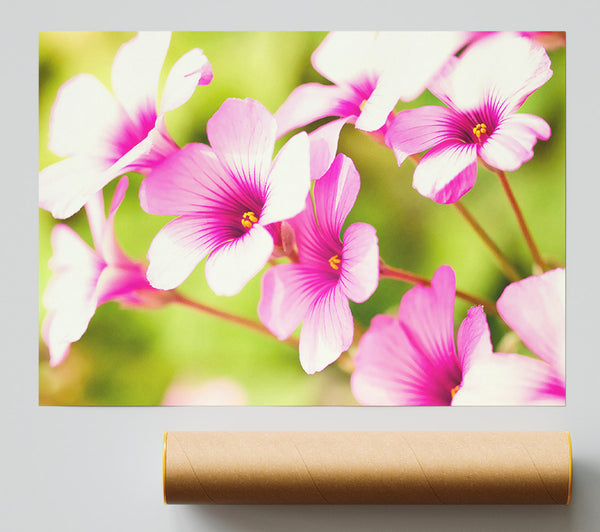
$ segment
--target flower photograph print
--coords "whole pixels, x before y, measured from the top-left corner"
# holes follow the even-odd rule
[[[565,355],[565,32],[512,32],[189,32],[39,32],[39,405],[390,405],[394,406],[565,405]]]

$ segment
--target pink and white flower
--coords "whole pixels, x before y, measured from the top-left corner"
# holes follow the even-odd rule
[[[544,49],[529,39],[509,34],[501,34],[475,42],[458,58],[454,58],[429,86],[430,90],[449,107],[427,106],[398,113],[386,134],[386,144],[393,149],[399,165],[410,155],[428,150],[416,167],[413,178],[413,186],[420,194],[437,202],[446,204],[455,202],[473,187],[476,180],[478,156],[495,169],[511,172],[533,157],[533,147],[539,139],[547,140],[551,134],[550,126],[540,117],[516,112],[527,98],[551,77],[550,60]]]
[[[346,122],[355,123],[357,128],[367,131],[379,130],[382,135],[398,100],[411,101],[420,95],[425,89],[427,84],[457,50],[467,42],[468,34],[461,32],[330,32],[312,56],[312,64],[316,70],[334,84],[309,83],[297,87],[277,111],[278,137],[294,129],[327,117],[341,117],[311,133],[311,175],[317,179],[326,171],[334,158],[341,129]]]
[[[276,133],[275,119],[259,102],[252,100],[228,99],[208,122],[207,132],[211,147],[200,144],[189,144],[154,169],[142,183],[140,190],[140,200],[143,209],[152,214],[178,215],[176,219],[167,224],[155,237],[148,252],[148,278],[153,287],[164,289],[174,288],[185,280],[204,257],[208,256],[205,269],[208,285],[217,295],[235,295],[264,267],[279,239],[279,223],[298,214],[305,207],[305,200],[310,188],[308,139],[304,132],[287,141],[272,162]]]
[[[115,300],[127,306],[158,306],[167,301],[164,294],[151,288],[146,278],[144,264],[133,261],[123,253],[115,239],[114,230],[114,217],[124,197],[129,182],[125,177],[119,182],[108,215],[105,219],[102,192],[98,192],[86,205],[87,213],[95,249],[90,248],[71,228],[64,224],[55,225],[52,232],[53,255],[50,262],[53,275],[43,296],[43,303],[48,311],[42,326],[42,338],[49,348],[51,365],[55,366],[61,363],[69,353],[70,344],[80,339],[98,307],[108,301]]]
[[[551,367],[556,376],[557,381],[561,383],[563,396],[565,387],[565,269],[559,268],[554,270],[513,283],[506,287],[497,303],[498,312],[507,324],[515,331],[531,351]]]
[[[166,129],[165,113],[182,105],[191,97],[197,85],[207,85],[212,79],[212,68],[201,49],[193,49],[180,58],[170,71],[163,92],[159,109],[157,105],[158,81],[171,37],[170,32],[140,32],[136,37],[121,46],[112,65],[112,78],[113,96],[98,79],[89,74],[80,74],[65,83],[60,89],[51,113],[49,149],[65,159],[44,169],[39,176],[39,205],[57,218],[66,218],[74,214],[97,192],[113,179],[129,171],[146,172],[178,148]]]
[[[262,294],[258,309],[259,317],[266,327],[281,340],[286,338],[303,322],[299,347],[300,362],[304,370],[310,374],[320,371],[337,359],[352,344],[354,327],[348,300],[359,303],[367,300],[377,288],[379,277],[379,253],[377,236],[373,227],[364,223],[354,223],[347,228],[342,242],[341,230],[347,216],[355,203],[360,186],[359,175],[350,159],[340,153],[327,173],[316,182],[314,189],[314,212],[310,195],[307,199],[305,210],[288,222],[294,230],[298,251],[298,263],[276,265],[266,272],[262,281]]]
[[[401,302],[398,317],[379,315],[372,320],[371,327],[360,340],[358,352],[354,360],[356,368],[351,379],[352,392],[360,403],[375,405],[497,405],[564,404],[564,387],[549,364],[523,355],[493,352],[488,325],[482,307],[472,307],[459,328],[456,344],[453,325],[455,290],[455,274],[450,266],[441,266],[431,280],[431,287],[417,286],[407,292]]]

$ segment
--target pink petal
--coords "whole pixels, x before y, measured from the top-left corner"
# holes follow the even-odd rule
[[[275,113],[275,118],[277,122],[277,138],[296,128],[304,126],[319,119],[331,116],[339,116],[345,108],[349,108],[349,104],[345,100],[351,95],[336,85],[328,86],[316,83],[309,83],[300,86],[293,90],[286,100]],[[356,110],[359,110],[360,100],[356,105]]]
[[[101,251],[101,255],[107,263],[115,265],[129,266],[133,262],[123,253],[116,240],[114,226],[114,220],[116,213],[122,202],[128,187],[128,177],[123,177],[118,183],[109,209],[109,213],[103,228],[103,235]]]
[[[127,118],[109,91],[94,76],[87,74],[82,74],[73,78],[61,86],[51,112],[48,148],[60,157],[66,157],[74,155],[86,155],[103,160],[112,160],[118,156],[112,139]]]
[[[159,78],[169,45],[171,36],[170,32],[139,32],[134,38],[121,46],[115,57],[112,68],[111,77],[113,90],[117,99],[125,109],[135,124],[145,123],[145,116],[152,115],[156,118],[158,85]]]
[[[387,131],[385,138],[386,144],[393,150],[399,165],[410,155],[430,149],[445,141],[456,138],[456,129],[453,124],[457,119],[455,111],[441,106],[426,106],[415,109],[402,111],[397,114]]]
[[[178,60],[170,71],[163,91],[160,108],[162,114],[179,107],[189,100],[198,85],[208,85],[212,80],[213,76],[212,67],[202,50],[196,48],[189,51]]]
[[[415,170],[413,177],[413,187],[422,195],[429,198],[438,203],[447,204],[456,202],[474,186],[476,180],[477,164],[476,146],[472,144],[465,144],[445,143],[429,151],[421,160]]]
[[[108,266],[102,272],[98,280],[96,295],[98,299],[98,306],[108,301],[118,299],[124,296],[127,300],[134,292],[151,288],[145,274],[145,270],[141,265],[131,263],[128,267],[112,266]]]
[[[503,33],[491,37],[480,40],[468,47],[456,63],[453,69],[444,85],[445,96],[459,109],[467,111],[478,107],[484,99],[493,93],[495,100],[505,102],[507,113],[519,108],[527,97],[551,77],[550,61],[543,47],[526,38]]]
[[[327,262],[335,254],[341,254],[342,250],[342,246],[338,236],[336,244],[324,237],[315,220],[313,204],[312,199],[309,194],[306,199],[305,209],[295,217],[288,222],[294,232],[298,250],[299,257],[302,264],[310,265],[314,268],[331,272],[332,276],[337,277]]]
[[[121,168],[121,171],[117,175],[130,171],[146,174],[163,161],[167,157],[179,150],[178,146],[171,137],[166,128],[164,115],[159,115],[151,128],[139,132],[140,136],[135,140],[136,144],[131,147],[115,164],[113,168]]]
[[[257,190],[264,191],[271,166],[277,126],[274,118],[262,104],[256,101],[249,99],[242,100],[229,97],[207,123],[207,132],[211,145],[220,161],[232,174],[237,179],[251,185]]]
[[[310,143],[310,171],[311,179],[316,180],[323,176],[331,165],[335,157],[337,150],[340,132],[345,123],[349,121],[349,118],[342,118],[328,123],[315,130],[308,135]]]
[[[151,171],[141,184],[139,195],[142,209],[151,214],[182,215],[192,215],[214,204],[216,200],[212,199],[211,192],[215,198],[222,197],[225,203],[230,202],[230,197],[237,197],[237,188],[232,188],[236,182],[227,183],[229,176],[209,146],[196,143],[191,143],[174,153]]]
[[[65,225],[61,224],[55,226],[52,232],[53,257],[50,262],[50,268],[54,271],[43,297],[43,304],[48,310],[43,327],[43,338],[49,348],[51,365],[54,366],[62,362],[68,353],[70,343],[78,340],[84,333],[95,311],[97,305],[96,288],[98,279],[104,267],[103,263],[72,229]]]
[[[516,332],[531,351],[554,368],[557,374],[564,380],[565,372],[565,269],[559,268],[540,275],[529,277],[523,280],[509,285],[498,300],[497,307],[501,316],[512,329]]]
[[[205,271],[209,287],[218,295],[225,295],[229,296],[237,294],[265,265],[272,253],[274,247],[273,240],[269,232],[259,224],[255,224],[249,231],[239,238],[224,244],[212,252],[207,261]]]
[[[491,356],[493,349],[490,336],[490,332],[486,317],[482,307],[473,307],[468,310],[467,317],[463,321],[459,329],[457,339],[457,344],[459,360],[463,375],[481,358],[485,358]]]
[[[320,371],[333,362],[345,351],[350,347],[353,338],[354,326],[347,297],[342,294],[339,285],[321,294],[313,304],[304,320],[300,337],[299,350],[300,360],[302,367],[306,373],[311,374]]]
[[[368,405],[449,405],[451,400],[451,389],[460,382],[460,374],[457,365],[449,376],[443,367],[439,367],[412,343],[396,318],[384,315],[378,315],[373,318],[369,329],[360,340],[358,351],[354,359],[355,369],[351,378],[352,393],[360,403]]]
[[[185,280],[204,257],[221,242],[215,239],[213,227],[205,222],[203,218],[195,216],[182,216],[170,222],[156,235],[152,242],[147,255],[149,262],[147,273],[148,280],[153,287],[164,290],[176,288]]]
[[[379,255],[378,240],[374,227],[364,223],[356,223],[349,226],[344,234],[340,282],[342,292],[351,300],[358,303],[366,301],[377,288],[379,280]]]
[[[466,41],[466,35],[461,32],[447,32],[378,32],[376,52],[381,74],[356,123],[356,127],[368,131],[373,131],[382,127],[399,100],[411,101],[418,97],[425,90],[427,82],[441,69],[444,64]]]
[[[316,181],[314,190],[316,219],[323,235],[329,239],[333,245],[339,243],[341,230],[344,222],[355,202],[360,188],[360,177],[351,159],[343,154],[339,154],[323,177]]]
[[[460,372],[454,342],[454,324],[455,276],[451,266],[441,266],[434,275],[431,282],[431,287],[423,286],[415,286],[404,295],[400,304],[399,315],[400,324],[414,348],[425,356],[440,375],[447,375],[446,381],[449,390],[453,388],[455,378],[460,383]]]
[[[318,271],[299,264],[282,264],[271,268],[263,275],[261,297],[258,306],[258,314],[262,322],[278,339],[283,340],[289,337],[307,315],[309,308],[327,286],[331,286],[331,280],[322,276]],[[290,301],[294,302],[291,306]]]
[[[306,198],[310,190],[309,144],[307,135],[304,131],[293,137],[282,147],[273,163],[267,182],[267,196],[260,222],[264,225],[291,218],[303,210]]]
[[[50,211],[55,218],[67,218],[73,215],[105,185],[105,173],[102,162],[82,157],[72,157],[46,167],[39,173],[39,206],[44,209]]]
[[[560,380],[552,368],[544,362],[521,355],[499,353],[494,355],[490,352],[488,356],[477,359],[464,377],[460,388],[452,400],[452,405],[533,405],[537,404],[550,405],[565,405],[565,393],[564,382]]]
[[[358,79],[363,77],[371,71],[377,71],[376,52],[377,32],[344,32],[330,32],[312,55],[312,64],[319,73],[337,85],[350,85]]]
[[[503,120],[481,147],[479,154],[488,164],[500,170],[509,171],[517,170],[523,162],[530,160],[533,156],[533,147],[539,138],[547,140],[551,133],[549,125],[542,119],[534,115],[520,114],[514,114]]]

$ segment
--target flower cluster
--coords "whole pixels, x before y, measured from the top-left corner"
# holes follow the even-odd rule
[[[184,304],[297,345],[301,367],[308,374],[320,372],[347,353],[343,367],[351,372],[350,389],[359,403],[392,405],[565,404],[565,340],[564,268],[548,269],[538,252],[503,172],[516,170],[533,157],[536,141],[550,139],[550,127],[542,117],[518,112],[524,101],[553,76],[548,55],[539,41],[546,33],[444,32],[331,32],[311,56],[314,69],[331,83],[306,83],[295,88],[274,114],[255,99],[226,98],[205,126],[208,143],[193,142],[179,147],[167,129],[165,114],[187,103],[198,86],[212,83],[213,68],[203,51],[195,47],[177,61],[168,74],[158,103],[159,79],[171,39],[169,32],[142,32],[119,48],[112,66],[112,94],[92,75],[80,74],[61,86],[50,116],[49,149],[62,159],[39,172],[39,205],[58,219],[69,218],[85,207],[92,237],[93,250],[65,223],[56,224],[52,233],[52,278],[43,297],[47,311],[41,331],[54,367],[66,359],[71,344],[83,336],[98,306],[113,299],[127,306],[156,308],[168,303]],[[360,194],[361,176],[349,154],[337,153],[342,127],[349,122],[364,133],[366,142],[377,141],[402,165],[410,155],[417,160],[412,186],[422,195],[440,204],[456,203],[475,186],[478,162],[499,175],[535,260],[536,275],[507,284],[495,303],[457,291],[455,270],[444,264],[430,279],[388,266],[380,257],[379,242],[375,227],[361,220],[345,225]],[[146,214],[173,216],[148,245],[147,262],[130,259],[116,243],[114,220],[129,183],[125,176],[118,182],[107,217],[104,210],[104,186],[130,171],[144,175],[139,188],[139,206]],[[205,258],[205,282],[217,296],[236,296],[255,276],[262,275],[257,322],[189,300],[176,290]],[[384,277],[418,284],[403,295],[397,316],[378,314],[364,333],[354,320],[351,306],[366,302]],[[494,352],[486,312],[498,315],[505,330],[512,329],[530,352]],[[475,302],[454,337],[454,308],[456,296]],[[443,103],[395,111],[401,102],[413,102],[427,90]],[[285,136],[316,121],[334,119],[280,141]]]

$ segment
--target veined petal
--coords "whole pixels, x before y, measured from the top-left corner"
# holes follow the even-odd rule
[[[221,162],[239,182],[248,187],[257,193],[265,193],[267,181],[271,166],[277,126],[275,119],[262,104],[254,100],[248,99],[242,100],[234,98],[228,98],[208,122],[207,132],[212,148]]]
[[[353,103],[346,100],[352,95],[347,91],[335,85],[328,86],[317,83],[308,83],[295,88],[274,115],[277,122],[277,138],[296,128],[304,126],[319,119],[331,116],[343,116],[353,110],[359,112],[360,101]]]
[[[522,355],[501,353],[495,354],[490,352],[488,356],[478,358],[464,376],[460,389],[456,393],[452,401],[452,406],[461,405],[565,405],[565,391],[564,384],[550,365],[542,361],[533,359]]]
[[[160,107],[161,113],[165,113],[182,105],[189,100],[198,85],[208,85],[212,80],[213,76],[212,67],[206,56],[201,49],[196,48],[191,50],[181,57],[175,64],[169,73],[164,89]]]
[[[39,173],[39,206],[44,209],[50,211],[55,218],[68,218],[74,214],[102,188],[104,181],[104,169],[102,161],[95,160],[83,157],[71,157],[48,166]]]
[[[381,128],[399,100],[412,101],[425,90],[427,82],[440,70],[444,64],[466,41],[467,36],[462,32],[379,32],[377,38],[376,53],[381,63],[381,74],[356,123],[356,127],[370,132]]]
[[[491,356],[493,349],[490,336],[490,332],[486,317],[482,307],[472,307],[467,311],[467,316],[463,321],[459,329],[457,337],[457,347],[459,360],[463,375],[470,369],[473,364],[476,364],[479,359]]]
[[[366,301],[377,288],[379,280],[379,253],[378,240],[374,227],[364,223],[356,223],[349,226],[344,234],[341,269],[340,284],[343,293],[351,300],[358,303]]]
[[[116,131],[120,130],[126,117],[113,96],[99,80],[90,74],[80,74],[63,84],[59,90],[51,112],[48,147],[52,152],[61,157],[66,157],[74,155],[86,155],[102,160],[112,160],[115,156],[115,149],[113,140]]]
[[[429,198],[438,203],[447,204],[456,202],[474,186],[476,180],[477,166],[477,159],[476,146],[472,144],[457,144],[453,142],[449,142],[432,149],[422,158],[415,170],[413,177],[413,187],[422,195]]]
[[[455,275],[451,267],[443,265],[437,270],[432,279],[430,287],[424,286],[416,286],[411,289],[403,296],[398,314],[401,326],[410,342],[418,352],[427,358],[440,374],[447,376],[444,382],[450,391],[460,380],[460,371],[454,341],[454,327]],[[450,384],[456,380],[455,384]]]
[[[444,366],[438,366],[412,343],[396,318],[385,315],[378,315],[373,318],[369,329],[360,340],[357,354],[354,358],[355,368],[351,378],[352,393],[360,403],[368,405],[449,405],[451,401],[451,391],[460,381],[460,372],[455,368],[448,376]]]
[[[320,371],[333,362],[345,351],[350,347],[353,338],[354,326],[347,297],[343,295],[339,285],[324,291],[313,303],[304,321],[300,337],[299,352],[301,365],[306,373],[311,374]]]
[[[195,216],[182,216],[170,222],[156,235],[152,242],[147,255],[149,262],[147,273],[148,280],[153,287],[164,290],[176,288],[187,278],[197,265],[209,252],[222,243],[219,233],[211,223],[207,223],[203,218]]]
[[[513,283],[506,287],[496,305],[502,318],[520,337],[530,350],[551,366],[564,381],[565,371],[565,270],[560,268]]]
[[[338,238],[337,244],[333,245],[329,238],[324,237],[315,220],[313,205],[310,195],[307,195],[304,210],[288,222],[293,229],[297,245],[300,262],[304,264],[309,264],[313,267],[325,271],[329,270],[333,276],[337,278],[328,264],[329,259],[336,254],[340,255],[342,252],[342,245]]]
[[[455,123],[457,119],[456,111],[440,106],[426,106],[415,109],[402,111],[397,114],[387,131],[385,138],[386,144],[393,150],[399,165],[410,155],[427,150],[445,141],[456,140],[457,134]]]
[[[335,157],[337,150],[340,132],[345,123],[351,120],[351,118],[342,118],[328,123],[311,132],[308,136],[310,144],[310,173],[311,179],[316,180],[323,176],[331,165]]]
[[[444,73],[447,78],[443,85],[442,91],[455,107],[464,111],[471,110],[477,107],[492,94],[496,100],[503,102],[506,111],[510,112],[519,108],[528,96],[547,81],[552,75],[548,56],[542,47],[529,39],[511,34],[500,34],[479,40],[467,48],[452,68]]]
[[[112,67],[111,78],[113,90],[117,99],[128,113],[134,123],[140,125],[146,122],[146,116],[153,115],[155,121],[157,112],[157,98],[159,78],[169,45],[171,36],[170,32],[139,32],[134,38],[121,46],[116,55]]]
[[[272,237],[266,229],[259,224],[255,224],[252,228],[241,237],[223,244],[212,252],[207,261],[205,271],[208,284],[217,295],[225,295],[229,296],[237,294],[265,265],[272,253],[274,246]]]
[[[241,194],[235,181],[228,179],[228,174],[210,147],[197,143],[190,143],[167,158],[150,172],[141,184],[139,196],[142,209],[151,214],[184,215],[192,215],[210,209],[219,208],[223,210]]]
[[[310,190],[310,183],[309,144],[306,132],[301,132],[294,136],[282,147],[273,163],[272,168],[268,177],[266,198],[260,222],[263,225],[291,218],[303,210],[305,203],[305,199]]]
[[[500,170],[509,171],[517,170],[523,162],[530,160],[533,156],[533,147],[536,143],[538,138],[545,140],[549,138],[551,133],[549,125],[542,119],[536,116],[519,113],[506,117],[482,146],[479,151],[479,155],[490,165]]]
[[[323,235],[336,245],[340,242],[340,234],[344,221],[355,203],[360,187],[360,177],[351,159],[340,153],[335,159],[328,171],[315,183],[314,191],[316,219]]]
[[[307,315],[309,308],[324,290],[335,285],[330,278],[322,276],[319,271],[300,264],[281,264],[271,268],[263,275],[261,297],[258,306],[258,315],[263,324],[280,340],[287,339]]]
[[[311,60],[314,67],[321,75],[338,85],[351,85],[366,75],[378,73],[382,66],[376,53],[377,43],[377,32],[368,32],[364,31],[356,32],[343,31],[341,32],[330,32],[312,55]]]

